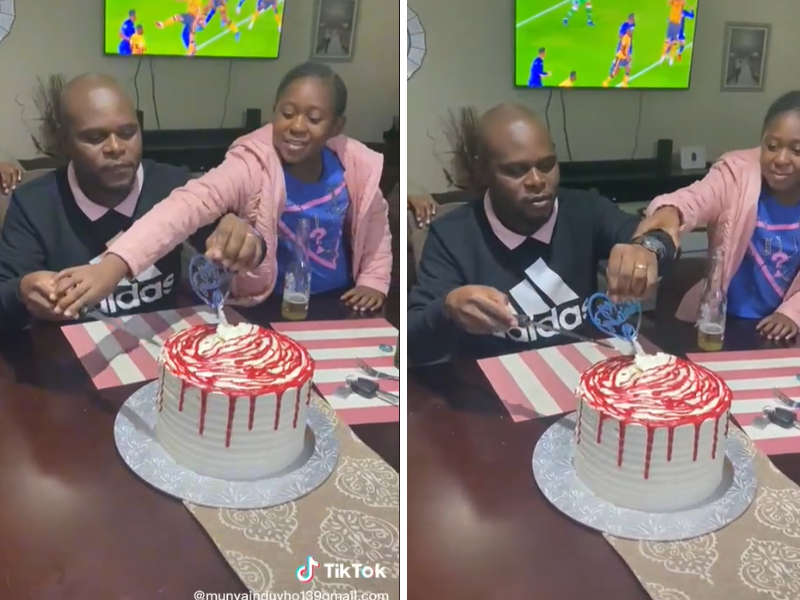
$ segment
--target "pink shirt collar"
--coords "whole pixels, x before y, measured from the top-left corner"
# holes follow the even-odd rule
[[[93,202],[83,193],[78,184],[77,178],[75,174],[73,165],[71,162],[68,167],[68,182],[76,203],[83,213],[92,221],[96,221],[105,215],[110,210]],[[144,175],[143,168],[140,163],[133,187],[129,195],[119,204],[113,209],[120,214],[129,217],[133,216],[143,184]]]
[[[494,233],[500,241],[510,249],[515,249],[524,242],[527,238],[508,229],[498,219],[492,207],[488,192],[487,192],[484,198],[484,206],[487,218]],[[551,242],[558,211],[558,198],[556,198],[551,216],[545,224],[530,237],[540,242],[547,244]]]

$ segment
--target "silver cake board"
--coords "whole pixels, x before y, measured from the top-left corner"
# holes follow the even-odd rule
[[[331,412],[317,405],[322,401],[313,397],[309,406],[304,448],[297,460],[283,471],[264,479],[249,481],[228,481],[198,474],[176,463],[158,442],[155,433],[157,410],[157,381],[138,389],[123,405],[116,417],[114,435],[117,448],[122,458],[135,474],[155,488],[173,497],[206,507],[241,509],[263,509],[299,499],[322,485],[335,469],[339,454],[339,445],[335,433],[336,426]]]
[[[575,521],[598,531],[626,539],[668,542],[689,539],[719,530],[733,522],[745,512],[755,497],[758,487],[753,460],[753,447],[744,434],[732,426],[727,440],[724,478],[718,489],[705,501],[699,505],[682,511],[649,513],[616,506],[594,495],[578,478],[574,466],[576,413],[572,413],[565,416],[548,428],[539,440],[533,452],[532,467],[535,480],[545,497],[560,511]]]

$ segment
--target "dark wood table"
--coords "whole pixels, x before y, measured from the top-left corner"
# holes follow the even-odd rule
[[[409,596],[414,600],[583,600],[595,599],[650,600],[648,595],[603,536],[570,520],[552,507],[540,492],[532,476],[531,459],[535,443],[557,417],[514,423],[474,362],[429,367],[408,372],[407,541],[408,547],[406,568]],[[672,322],[643,333],[666,351],[679,355],[697,351],[695,328]],[[749,349],[770,346],[758,338],[752,322],[731,322],[726,335],[726,349]],[[800,457],[793,455],[775,456],[775,464],[795,482],[800,482]]]
[[[58,327],[50,326],[16,334],[0,333],[0,600],[189,600],[197,589],[206,592],[246,592],[246,588],[230,568],[208,536],[180,502],[153,489],[132,473],[118,456],[113,437],[114,418],[121,405],[141,384],[97,392]],[[356,433],[394,468],[399,469],[399,423],[355,426]],[[314,297],[310,305],[309,320],[357,318],[335,298]],[[252,321],[263,325],[280,319],[279,303],[273,300],[243,312]],[[390,293],[385,315],[397,327],[399,319],[399,293]]]

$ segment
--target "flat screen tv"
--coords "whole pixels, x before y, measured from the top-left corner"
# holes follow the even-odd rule
[[[252,58],[273,59],[278,57],[280,47],[284,0],[105,0],[105,54],[137,57],[146,56],[187,56],[229,58]]]
[[[515,83],[516,87],[620,88],[647,89],[685,89],[689,87],[692,63],[698,0],[515,0]]]

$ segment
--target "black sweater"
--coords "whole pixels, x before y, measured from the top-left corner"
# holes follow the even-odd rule
[[[559,192],[559,207],[552,239],[548,245],[530,238],[511,251],[494,235],[487,218],[481,198],[433,221],[422,253],[417,284],[410,293],[408,303],[408,338],[409,358],[412,364],[422,364],[448,358],[476,358],[493,356],[564,343],[564,336],[546,336],[533,330],[512,332],[521,339],[512,336],[470,335],[461,330],[443,315],[444,299],[452,289],[467,285],[481,285],[495,288],[507,294],[517,313],[531,316],[538,321],[545,319],[558,328],[579,332],[590,325],[585,322],[585,301],[597,288],[598,263],[607,259],[614,244],[630,242],[639,222],[638,217],[623,212],[610,201],[594,192],[563,189]]]
[[[127,217],[111,209],[97,221],[91,221],[77,205],[68,183],[66,169],[59,169],[18,187],[12,195],[0,237],[0,326],[22,327],[27,323],[29,315],[18,294],[21,277],[37,271],[59,271],[95,261],[107,248],[108,243],[177,188],[186,184],[191,177],[187,169],[143,161],[144,175],[143,187],[133,216]],[[123,280],[112,295],[102,301],[100,307],[102,312],[114,316],[160,310],[174,306],[174,293],[181,281],[181,247],[179,246],[131,282]],[[201,250],[205,248],[205,240],[213,230],[213,225],[201,230],[191,238],[192,245]]]

